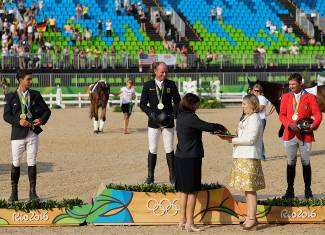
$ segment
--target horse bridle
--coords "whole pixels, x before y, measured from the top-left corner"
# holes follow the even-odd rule
[[[285,84],[282,84],[281,88],[281,92],[279,97],[278,100],[281,104],[282,95],[285,93]],[[272,106],[269,112],[266,116],[268,116],[272,115],[275,109],[275,107],[272,103]]]

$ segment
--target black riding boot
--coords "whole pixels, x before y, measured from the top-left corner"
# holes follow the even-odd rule
[[[36,182],[37,172],[36,165],[34,166],[28,166],[28,174],[30,185],[29,199],[32,200],[40,200],[36,192]]]
[[[149,184],[153,184],[154,182],[154,174],[157,158],[157,154],[153,154],[149,152],[148,155],[148,176],[145,182],[145,183]]]
[[[166,156],[167,163],[169,170],[169,179],[171,184],[175,184],[174,166],[174,152],[170,152],[172,153],[167,153]]]
[[[296,169],[296,165],[287,165],[287,186],[288,184],[287,190],[285,194],[282,198],[286,199],[290,198],[294,198],[295,197],[294,190],[294,184]]]
[[[10,202],[18,201],[18,185],[20,174],[20,167],[16,167],[13,165],[12,164],[11,173],[11,181],[12,191],[10,196],[8,200]]]
[[[306,199],[313,198],[313,196],[311,188],[311,177],[312,173],[311,172],[311,168],[310,163],[309,165],[303,166],[303,175],[305,186],[305,197]]]

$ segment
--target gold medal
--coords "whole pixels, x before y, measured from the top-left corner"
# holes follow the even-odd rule
[[[293,116],[292,114],[292,120],[296,121],[298,118],[298,114],[294,114]]]
[[[20,113],[20,119],[24,119],[25,121],[26,117],[26,114],[22,113],[21,115]]]

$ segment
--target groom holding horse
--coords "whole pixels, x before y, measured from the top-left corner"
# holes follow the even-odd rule
[[[310,155],[312,143],[315,139],[314,138],[313,131],[319,127],[322,119],[322,115],[316,97],[302,89],[302,77],[299,73],[290,74],[289,81],[289,86],[290,92],[284,94],[281,99],[279,118],[285,128],[283,137],[285,149],[287,156],[287,190],[283,198],[295,198],[294,189],[294,183],[296,172],[297,151],[299,149],[301,156],[301,161],[303,169],[303,175],[305,186],[305,198],[312,198],[313,196],[311,189],[311,175]],[[300,123],[307,123],[306,127]],[[308,125],[308,120],[313,123]],[[311,118],[313,115],[313,121]]]

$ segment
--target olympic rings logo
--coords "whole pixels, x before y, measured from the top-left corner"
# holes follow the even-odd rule
[[[171,200],[164,198],[166,199],[160,199],[162,200],[158,201],[155,199],[149,199],[147,202],[147,209],[153,213],[158,216],[162,216],[166,214],[173,216],[175,216],[180,210],[180,208],[175,204],[180,200],[176,199],[172,200],[174,201],[169,201]]]

